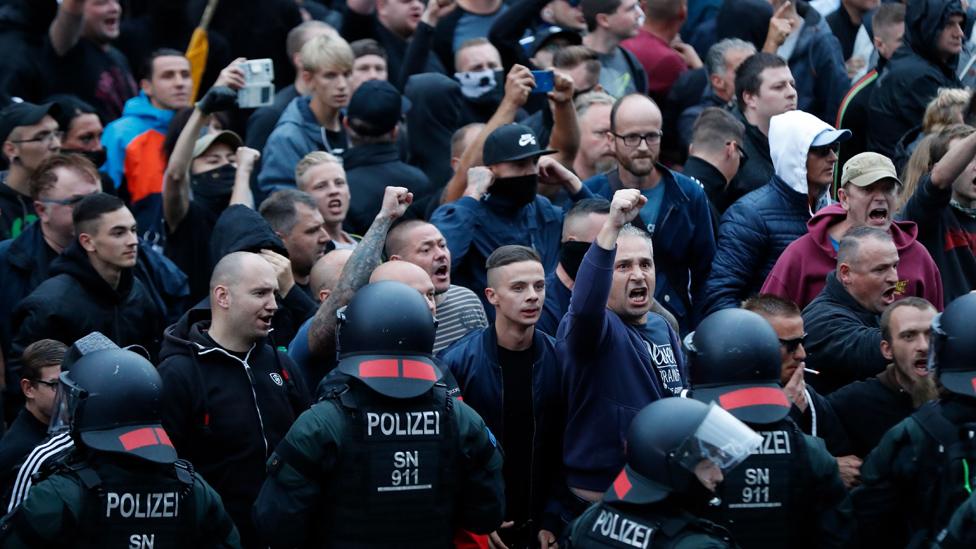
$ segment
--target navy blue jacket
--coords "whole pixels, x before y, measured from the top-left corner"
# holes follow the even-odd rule
[[[768,184],[744,196],[727,209],[719,226],[718,248],[715,254],[711,274],[705,286],[705,308],[706,314],[722,309],[738,307],[742,300],[758,292],[777,259],[789,244],[807,232],[807,222],[811,216],[807,196],[792,189],[779,177],[774,175]]]
[[[561,461],[563,433],[565,422],[565,408],[562,389],[562,371],[556,355],[555,340],[550,336],[536,329],[533,338],[533,405],[535,432],[533,441],[532,486],[531,493],[536,495],[530,505],[533,519],[540,520],[546,507],[552,510],[558,509],[556,501],[564,490],[564,478],[558,465]],[[504,422],[502,369],[498,361],[497,336],[493,325],[469,333],[440,353],[438,357],[454,376],[460,389],[464,402],[480,414],[489,428],[499,439],[504,440],[505,427]]]
[[[545,281],[546,287],[546,295],[540,317],[536,324],[536,328],[550,335],[555,335],[557,331],[559,323],[569,307],[572,290],[566,287],[556,274],[555,270],[547,276]]]
[[[486,300],[484,293],[487,284],[485,262],[488,256],[497,248],[504,245],[523,245],[535,249],[541,257],[545,273],[553,272],[558,262],[564,210],[551,204],[547,198],[539,196],[531,203],[514,212],[493,201],[489,195],[479,201],[471,197],[464,197],[454,202],[442,205],[435,210],[430,220],[441,232],[446,240],[452,256],[452,280],[455,284],[469,288],[479,296],[484,304],[489,321],[494,320],[494,309]],[[573,202],[593,196],[584,186],[580,192],[571,197]]]
[[[631,420],[644,407],[655,400],[673,396],[686,386],[687,374],[678,336],[662,316],[649,312],[645,327],[628,324],[606,307],[611,288],[615,250],[604,250],[594,243],[587,252],[576,277],[569,310],[560,323],[556,347],[564,372],[568,410],[563,457],[568,486],[601,492],[607,489],[625,463],[624,441]]]
[[[716,248],[709,201],[701,185],[688,177],[672,171],[661,165],[656,165],[662,176],[661,183],[666,186],[660,209],[652,231],[656,282],[655,299],[676,317],[683,333],[693,330],[699,318],[696,313],[705,297],[704,293],[705,283],[708,278]],[[614,192],[622,188],[617,171],[592,177],[584,183],[594,194],[611,200]],[[647,224],[652,224],[651,220],[641,220]]]
[[[354,234],[362,235],[366,233],[380,209],[386,186],[393,185],[404,187],[413,193],[415,202],[434,194],[435,190],[425,174],[415,167],[400,161],[396,143],[366,144],[352,147],[344,153],[343,163],[351,195],[348,212],[344,224],[346,230]]]

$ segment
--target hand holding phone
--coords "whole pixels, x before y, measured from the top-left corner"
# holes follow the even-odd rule
[[[533,70],[531,72],[535,81],[535,86],[532,91],[533,94],[546,93],[553,91],[554,87],[554,75],[552,70]]]

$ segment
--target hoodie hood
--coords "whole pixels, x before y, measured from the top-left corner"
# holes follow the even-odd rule
[[[808,232],[815,243],[831,258],[836,258],[837,253],[831,244],[828,232],[829,228],[845,219],[847,214],[841,204],[836,203],[819,210],[808,222]],[[916,242],[918,227],[914,222],[896,220],[891,225],[889,231],[900,254]]]
[[[765,41],[768,31],[769,21],[773,14],[773,10],[768,0],[737,0],[723,2],[716,17],[716,34],[719,41],[728,38],[737,38],[752,43],[757,49],[761,49]]]
[[[120,303],[126,300],[133,287],[134,281],[134,274],[132,268],[122,269],[120,281],[118,288],[114,288],[102,278],[92,265],[86,253],[76,239],[65,249],[63,253],[52,262],[50,273],[52,277],[61,274],[67,274],[79,281],[88,291],[93,293],[99,298],[114,303]]]
[[[807,173],[806,166],[807,154],[811,144],[820,133],[835,129],[812,114],[797,110],[773,116],[770,121],[768,137],[771,158],[775,172],[791,189],[804,195],[808,194]]]
[[[912,0],[907,7],[905,25],[905,32],[902,47],[896,52],[895,57],[910,55],[914,52],[937,66],[942,67],[954,73],[959,57],[955,56],[946,63],[941,60],[936,48],[938,37],[950,16],[958,14],[965,18],[965,13],[959,0]]]
[[[268,223],[258,212],[244,205],[232,205],[223,211],[215,224],[212,234],[210,244],[212,267],[227,254],[239,251],[245,251],[259,253],[261,249],[270,249],[288,258],[288,253],[282,241],[274,232]]]
[[[202,336],[202,331],[208,329],[212,320],[211,309],[205,305],[199,304],[189,310],[175,323],[167,328],[164,333],[164,339],[160,352],[160,363],[171,356],[180,355],[193,356],[196,351],[210,347],[206,338]]]
[[[124,106],[123,117],[134,117],[142,119],[151,127],[165,134],[174,115],[175,111],[164,109],[160,109],[153,106],[149,98],[144,92],[140,91],[138,95],[126,101]]]

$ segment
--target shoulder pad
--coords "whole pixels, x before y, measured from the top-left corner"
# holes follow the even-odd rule
[[[189,485],[192,487],[195,481],[195,474],[193,466],[188,460],[179,459],[173,463],[177,478],[181,483]]]

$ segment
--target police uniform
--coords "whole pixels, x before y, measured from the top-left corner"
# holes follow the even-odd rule
[[[976,495],[971,495],[953,514],[948,525],[936,538],[933,548],[938,549],[960,549],[976,547]]]
[[[712,497],[694,471],[704,459],[723,471],[731,470],[760,443],[760,437],[745,425],[719,407],[688,399],[670,398],[654,402],[639,412],[630,425],[627,437],[627,462],[601,500],[582,513],[567,529],[560,547],[583,548],[722,548],[737,547],[730,532],[718,524],[690,513],[691,509],[699,507]]]
[[[323,385],[325,398],[299,417],[268,461],[268,475],[255,504],[254,519],[263,538],[288,546],[310,542],[328,547],[450,547],[455,527],[482,534],[494,531],[503,521],[504,493],[501,456],[493,436],[475,411],[449,394],[441,373],[429,355],[433,342],[433,322],[425,303],[415,290],[397,282],[380,282],[363,287],[348,305],[339,327],[340,363]],[[366,347],[384,347],[383,337],[391,335],[386,351],[375,354],[355,352]],[[405,318],[399,315],[404,299],[412,302]],[[408,341],[429,326],[430,331],[413,344]],[[370,317],[366,327],[361,325],[363,314]],[[388,323],[385,328],[376,326],[374,321]],[[376,309],[375,302],[383,302],[384,309]],[[363,306],[374,298],[373,306]],[[409,318],[417,310],[418,318]]]
[[[703,511],[703,516],[728,527],[741,547],[839,547],[846,543],[852,532],[850,503],[835,460],[826,450],[822,440],[804,434],[788,416],[791,405],[778,383],[780,366],[779,341],[771,326],[756,313],[739,309],[729,309],[709,315],[685,341],[692,365],[693,389],[686,395],[705,403],[715,402],[762,436],[762,443],[743,463],[726,475],[716,494],[721,502]]]
[[[46,478],[33,486],[26,500],[0,524],[0,546],[7,548],[48,546],[65,543],[73,547],[109,548],[116,547],[157,549],[193,547],[240,548],[239,536],[215,491],[183,461],[167,466],[133,468],[131,463],[124,466],[105,459],[84,459],[76,453],[66,460],[50,466]]]
[[[115,347],[99,349],[83,356],[61,374],[51,426],[53,432],[70,434],[75,449],[43,468],[24,502],[0,523],[0,547],[31,547],[61,545],[76,547],[178,548],[187,547],[240,547],[239,535],[216,492],[193,472],[191,464],[179,460],[159,417],[161,379],[154,366],[138,354]]]
[[[933,319],[929,353],[929,368],[944,390],[939,401],[927,403],[886,433],[877,446],[865,459],[861,469],[861,485],[852,492],[860,543],[876,545],[922,546],[932,542],[949,523],[953,512],[969,498],[976,481],[976,370],[972,362],[976,352],[976,294],[966,294],[952,302]]]

